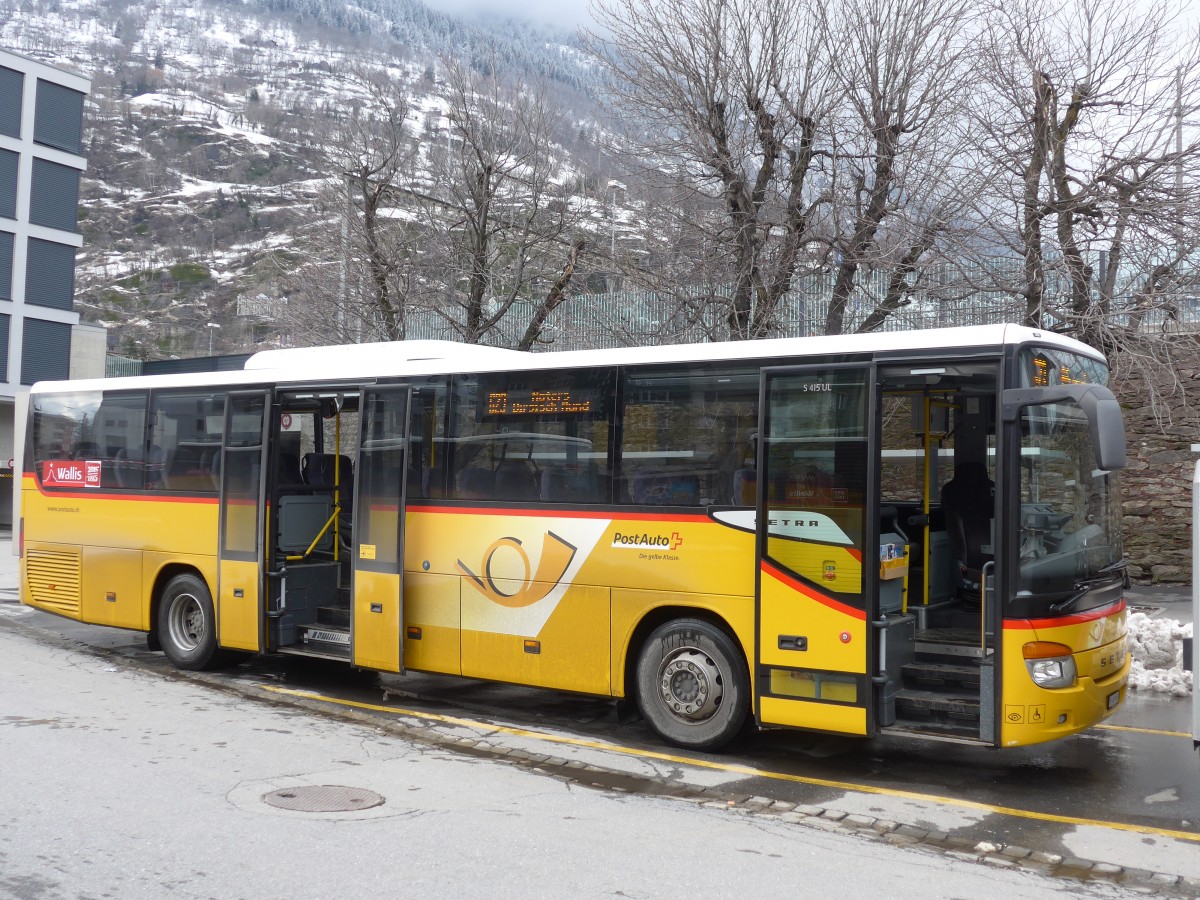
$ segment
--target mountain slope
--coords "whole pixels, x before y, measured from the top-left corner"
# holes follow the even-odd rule
[[[314,135],[314,122],[343,114],[364,100],[353,72],[384,69],[391,84],[411,98],[413,132],[431,141],[449,126],[442,114],[440,56],[456,55],[511,79],[541,77],[573,111],[572,133],[560,135],[565,170],[575,171],[572,154],[593,113],[589,71],[567,36],[515,22],[474,25],[436,12],[413,0],[363,0],[353,5],[326,0],[201,0],[189,6],[173,2],[130,4],[116,0],[0,0],[0,43],[20,53],[85,74],[94,81],[86,112],[85,151],[90,165],[82,186],[80,226],[85,241],[78,258],[76,305],[85,320],[109,327],[111,350],[141,359],[206,352],[214,333],[203,325],[217,322],[215,351],[236,352],[282,338],[269,321],[236,317],[238,302],[258,307],[284,293],[280,263],[302,225],[322,214],[314,208],[328,168]]]

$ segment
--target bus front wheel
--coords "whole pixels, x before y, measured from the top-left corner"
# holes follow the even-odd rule
[[[662,739],[676,746],[696,750],[719,750],[736,738],[745,724],[749,709],[749,682],[742,656],[733,640],[721,629],[699,619],[681,619],[668,622],[655,629],[643,646],[637,664],[638,705],[643,716]]]
[[[192,574],[180,574],[171,579],[164,589],[158,612],[158,637],[165,655],[176,668],[187,670],[201,670],[215,665],[218,658],[218,651],[214,609],[211,596],[203,580]]]

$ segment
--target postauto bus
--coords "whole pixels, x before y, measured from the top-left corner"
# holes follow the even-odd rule
[[[1008,325],[897,333],[537,354],[427,341],[268,351],[252,357],[242,371],[37,384],[31,392],[23,458],[21,597],[25,604],[80,621],[142,631],[180,669],[205,669],[246,654],[322,657],[364,669],[442,673],[612,697],[633,705],[666,742],[687,748],[716,750],[752,725],[858,735],[909,735],[1000,747],[1034,744],[1073,734],[1110,717],[1123,700],[1129,667],[1118,473],[1125,461],[1123,426],[1102,354],[1062,335]]]

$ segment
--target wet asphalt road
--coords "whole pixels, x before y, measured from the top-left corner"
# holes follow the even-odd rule
[[[1079,825],[1057,821],[1054,816],[1130,825],[1200,837],[1200,759],[1190,739],[1190,701],[1130,692],[1128,701],[1108,725],[1053,744],[999,751],[937,742],[888,737],[871,741],[788,732],[761,733],[721,756],[692,755],[663,746],[641,721],[619,723],[614,704],[598,699],[441,676],[375,676],[313,659],[255,659],[220,675],[229,687],[275,685],[314,692],[336,700],[462,718],[624,746],[626,753],[666,754],[682,764],[691,758],[732,768],[721,784],[726,793],[862,812],[964,837],[1047,852],[1200,877],[1200,844],[1103,828],[1081,847]],[[30,634],[54,635],[152,671],[172,672],[162,655],[146,651],[144,635],[83,625],[18,606],[9,598],[0,596],[0,611]],[[971,807],[972,803],[1021,811],[1023,816]],[[910,802],[909,793],[936,798],[927,803]],[[371,714],[385,718],[395,714],[381,708]]]

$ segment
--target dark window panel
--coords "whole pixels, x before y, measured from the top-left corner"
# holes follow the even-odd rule
[[[72,232],[77,231],[77,223],[79,199],[80,170],[34,157],[32,171],[29,219],[30,223]]]
[[[25,292],[25,303],[69,311],[73,308],[73,297],[75,266],[75,247],[34,238],[28,240]]]
[[[69,324],[26,318],[24,322],[21,373],[21,383],[28,386],[42,380],[65,380],[69,376],[71,328]]]
[[[4,67],[0,67],[0,134],[20,138],[20,134],[24,77],[23,73]]]
[[[81,151],[82,133],[83,93],[40,79],[37,83],[34,129],[34,140],[38,143],[77,154]]]
[[[206,493],[217,493],[220,473],[220,458],[224,420],[225,395],[221,392],[195,393],[155,392],[150,405],[150,443],[146,457],[145,486],[152,490],[167,490]],[[261,399],[256,398],[248,402],[258,402],[261,409]]]
[[[755,503],[754,435],[758,426],[759,365],[712,365],[696,363],[678,367],[660,367],[626,372],[623,392],[621,461],[616,496],[617,502],[641,506],[687,506],[730,505],[750,507]]]
[[[517,503],[582,504],[609,502],[611,494],[608,466],[610,442],[609,412],[612,394],[612,370],[599,369],[582,371],[545,371],[456,376],[454,383],[455,402],[447,449],[429,454],[430,460],[448,460],[449,470],[445,475],[431,471],[429,480],[446,478],[450,499],[507,501]]]
[[[15,219],[19,155],[14,152],[0,149],[0,217]]]
[[[12,274],[14,239],[14,235],[7,232],[0,232],[0,300],[12,300]]]
[[[8,360],[10,340],[11,317],[6,314],[0,314],[0,380],[8,380]]]

